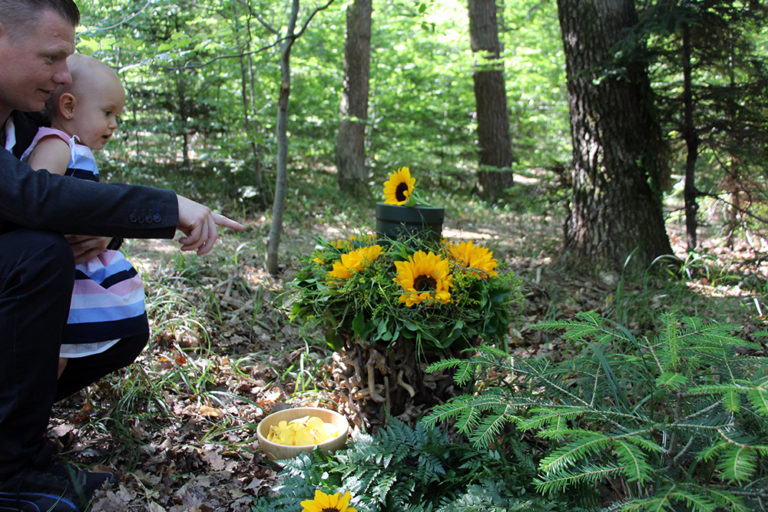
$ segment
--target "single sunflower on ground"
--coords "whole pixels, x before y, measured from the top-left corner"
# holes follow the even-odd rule
[[[399,297],[399,301],[404,303],[409,307],[425,301],[429,302],[438,301],[444,304],[452,301],[450,290],[454,283],[449,261],[431,252],[418,251],[406,261],[394,261],[398,274],[393,280],[403,288],[404,293]]]
[[[397,205],[403,205],[408,201],[415,186],[415,178],[411,178],[409,167],[402,167],[389,174],[388,180],[384,184],[384,195],[386,204]]]
[[[358,512],[354,508],[349,506],[351,496],[349,492],[328,495],[317,489],[313,500],[305,500],[300,503],[303,508],[301,512]]]
[[[372,246],[360,248],[341,255],[340,261],[334,262],[332,270],[328,272],[328,278],[345,279],[351,278],[355,272],[359,272],[363,270],[374,261],[378,257],[382,250],[381,245],[374,245]]]
[[[479,278],[483,278],[492,277],[498,275],[495,270],[498,265],[497,260],[493,258],[493,252],[484,247],[475,246],[472,241],[467,241],[458,243],[448,242],[445,243],[450,256],[453,261],[467,272],[472,274]]]

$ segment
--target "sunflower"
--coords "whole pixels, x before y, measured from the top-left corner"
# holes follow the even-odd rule
[[[451,259],[468,272],[480,278],[492,277],[498,275],[495,270],[498,265],[497,260],[493,258],[493,253],[488,249],[484,247],[475,246],[472,241],[458,243],[446,242],[446,246],[450,255]]]
[[[430,302],[438,301],[444,304],[451,301],[450,289],[453,285],[449,261],[431,252],[418,251],[406,261],[395,261],[398,276],[393,279],[406,291],[399,297],[399,301],[404,303],[409,307],[424,301]]]
[[[381,245],[374,245],[372,246],[360,248],[341,255],[341,260],[333,263],[333,269],[327,273],[329,278],[344,279],[350,278],[355,272],[359,272],[363,270],[374,261],[378,257],[382,250]]]
[[[351,496],[349,492],[339,493],[332,495],[328,495],[317,489],[313,500],[305,500],[300,503],[303,508],[301,512],[358,512],[354,508],[349,506]]]
[[[401,167],[394,172],[390,173],[388,179],[384,184],[384,195],[386,204],[397,205],[404,205],[410,197],[414,189],[415,183],[415,178],[411,178],[409,167]]]

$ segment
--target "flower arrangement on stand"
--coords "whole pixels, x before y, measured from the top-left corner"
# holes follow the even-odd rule
[[[432,235],[428,228],[426,232],[404,231],[394,238],[379,234],[354,234],[343,240],[321,240],[312,254],[304,256],[304,262],[291,285],[298,292],[291,315],[322,329],[327,343],[336,351],[335,379],[346,392],[350,407],[369,424],[383,423],[386,411],[401,417],[416,416],[424,406],[432,405],[445,390],[422,371],[426,363],[454,355],[461,349],[481,343],[503,345],[516,307],[522,300],[520,279],[513,272],[501,272],[492,251],[471,241],[449,241]],[[411,198],[415,183],[406,167],[391,174],[384,188],[386,197]],[[445,387],[452,385],[451,379],[445,379]]]

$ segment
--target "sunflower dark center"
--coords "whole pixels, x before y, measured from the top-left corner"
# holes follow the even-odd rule
[[[339,512],[339,509],[335,507],[325,507],[327,508],[323,508],[321,512]]]
[[[405,183],[399,183],[396,188],[395,192],[395,196],[398,201],[404,201],[408,198],[407,194],[408,190],[408,185]]]
[[[434,290],[436,289],[436,280],[432,276],[428,275],[419,275],[414,281],[414,289],[419,292]]]

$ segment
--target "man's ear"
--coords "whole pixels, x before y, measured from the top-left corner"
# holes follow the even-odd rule
[[[64,119],[71,120],[74,116],[77,101],[73,94],[66,92],[60,95],[58,103],[59,111],[60,114]]]

